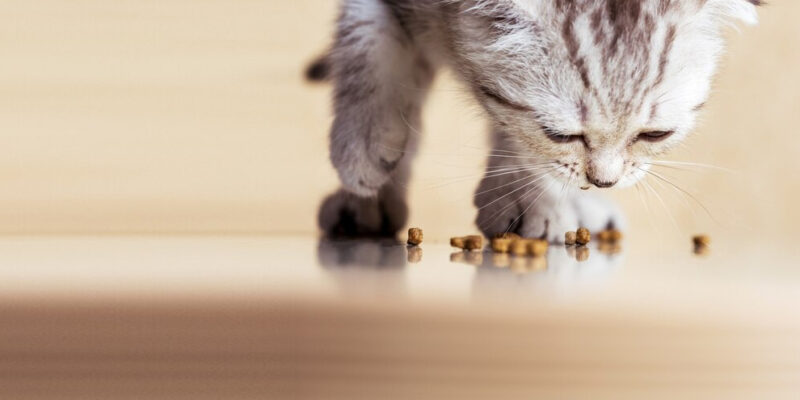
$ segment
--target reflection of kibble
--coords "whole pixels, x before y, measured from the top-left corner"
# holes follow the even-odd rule
[[[601,253],[610,255],[617,254],[621,253],[622,249],[621,245],[616,241],[601,241],[598,245],[598,249]]]
[[[419,228],[410,228],[408,231],[408,238],[407,243],[410,245],[417,246],[422,243],[423,239],[423,231]]]
[[[518,274],[524,274],[528,272],[527,262],[526,258],[520,257],[512,257],[510,261],[510,269],[514,272]]]
[[[576,257],[577,261],[582,262],[586,261],[589,259],[590,255],[590,251],[588,247],[583,246],[576,248]]]
[[[466,253],[458,251],[460,252],[451,253],[450,256],[450,261],[456,263],[461,263],[465,262],[465,254]]]
[[[517,256],[524,256],[528,255],[529,247],[528,240],[524,239],[515,240],[511,243],[510,250],[511,253]]]
[[[538,257],[545,255],[547,252],[548,246],[548,242],[545,240],[536,239],[529,242],[529,251],[533,256]]]
[[[464,253],[465,257],[465,262],[476,266],[481,266],[483,263],[483,253],[481,252],[466,252]]]
[[[547,269],[547,258],[545,257],[534,257],[531,261],[530,269],[536,271],[542,271]]]
[[[580,228],[576,233],[576,243],[581,245],[585,245],[589,243],[591,240],[591,234],[589,230],[585,228]]]
[[[421,262],[423,254],[422,248],[416,246],[412,246],[407,248],[408,253],[407,257],[407,261],[410,263],[417,263]]]
[[[568,245],[575,245],[577,240],[577,233],[573,231],[570,231],[565,233],[565,244]]]
[[[465,237],[464,242],[464,250],[479,250],[483,248],[483,240],[482,236],[473,235]]]
[[[511,257],[505,253],[492,253],[492,266],[499,268],[504,268],[509,266],[511,261]]]
[[[491,246],[493,251],[499,253],[508,253],[511,245],[514,239],[506,238],[495,238],[491,240]]]
[[[574,259],[576,258],[576,247],[574,246],[567,246],[566,245],[565,250],[569,258]]]
[[[457,248],[464,249],[465,245],[465,238],[463,237],[454,237],[450,239],[450,245]]]

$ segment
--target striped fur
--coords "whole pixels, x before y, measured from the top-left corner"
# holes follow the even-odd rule
[[[344,0],[334,47],[328,59],[335,87],[335,119],[331,133],[331,158],[338,171],[345,191],[367,197],[376,196],[385,185],[403,185],[414,144],[410,133],[418,129],[424,96],[438,67],[451,67],[472,91],[493,121],[496,150],[529,155],[532,159],[557,165],[543,179],[574,187],[630,185],[643,177],[649,160],[678,144],[694,128],[696,115],[706,101],[717,62],[723,48],[721,29],[733,21],[755,24],[757,0]],[[488,175],[482,186],[506,185],[519,174],[498,179]],[[490,167],[518,166],[518,159],[491,160]],[[500,194],[476,195],[476,205],[485,206]],[[574,225],[584,217],[577,210],[560,225]],[[485,231],[505,229],[507,221]],[[540,224],[525,234],[542,233]],[[510,198],[524,207],[529,200]],[[557,219],[551,215],[545,226]],[[509,207],[517,215],[520,207]]]

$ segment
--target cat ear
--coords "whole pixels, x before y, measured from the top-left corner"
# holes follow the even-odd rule
[[[709,0],[705,6],[715,17],[725,22],[739,21],[749,25],[754,25],[758,23],[757,7],[765,3],[761,0]]]

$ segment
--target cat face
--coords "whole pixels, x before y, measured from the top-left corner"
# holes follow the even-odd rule
[[[732,18],[755,23],[755,0],[609,0],[597,1],[477,0],[462,3],[461,16],[453,28],[458,38],[454,46],[460,69],[492,119],[520,154],[529,154],[541,162],[553,162],[551,176],[577,186],[618,187],[632,185],[644,176],[651,160],[679,144],[694,127],[697,114],[707,99],[717,60],[724,47],[719,28]]]

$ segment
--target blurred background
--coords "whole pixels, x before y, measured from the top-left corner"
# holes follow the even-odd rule
[[[289,233],[316,234],[316,209],[321,199],[337,187],[337,178],[327,158],[327,133],[331,118],[328,85],[310,85],[303,81],[303,69],[329,45],[336,13],[335,0],[255,1],[115,0],[39,1],[5,0],[0,18],[0,126],[4,140],[0,150],[0,233]],[[615,192],[631,219],[631,232],[636,235],[684,236],[699,231],[722,235],[793,237],[800,215],[797,207],[800,137],[792,131],[800,104],[800,24],[800,2],[778,0],[760,9],[761,25],[730,32],[729,51],[723,60],[713,96],[693,137],[670,158],[717,166],[662,171],[697,200],[660,182],[650,181],[664,203],[650,190],[643,193],[645,203],[634,189]],[[425,130],[411,188],[411,223],[425,227],[428,238],[441,240],[456,232],[474,232],[471,196],[484,165],[486,123],[479,109],[447,72],[439,76],[424,114]]]

